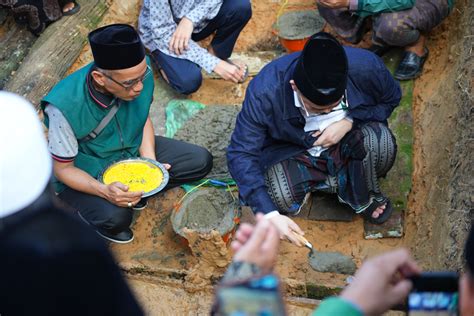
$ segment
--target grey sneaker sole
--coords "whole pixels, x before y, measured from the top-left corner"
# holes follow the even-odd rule
[[[100,231],[96,230],[96,233],[103,238],[111,242],[112,242],[120,244],[126,244],[132,242],[134,239],[134,235],[132,235],[132,238],[128,240],[122,241],[111,238],[102,234]]]
[[[132,207],[133,210],[136,211],[140,211],[144,209],[148,206],[148,202],[143,205],[137,207],[137,206]]]

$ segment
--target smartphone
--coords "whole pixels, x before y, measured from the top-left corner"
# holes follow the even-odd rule
[[[234,315],[238,316],[259,315],[286,316],[286,312],[284,302],[282,298],[281,285],[279,279],[273,275],[268,275],[230,285],[224,285],[217,288],[216,295],[216,304],[213,308],[211,315]]]
[[[407,298],[408,316],[458,316],[458,302],[459,298],[458,291],[458,274],[453,272],[426,272],[411,278],[414,287]]]

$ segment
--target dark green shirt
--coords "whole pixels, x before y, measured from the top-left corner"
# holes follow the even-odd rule
[[[153,77],[149,76],[143,83],[144,87],[140,95],[131,101],[119,100],[120,107],[114,118],[110,122],[96,138],[85,142],[79,142],[78,153],[74,159],[74,166],[86,172],[96,179],[106,166],[115,161],[126,158],[137,157],[142,140],[144,126],[148,117],[149,111],[153,96],[154,85]],[[111,106],[94,96],[88,83],[91,68],[95,65],[91,63],[70,75],[58,83],[40,103],[43,109],[50,103],[60,110],[70,125],[77,139],[82,139],[95,129],[100,122],[107,114]],[[63,191],[66,186],[54,178],[55,190],[59,193]],[[45,125],[49,127],[49,118],[45,116]]]
[[[350,0],[349,10],[353,12],[362,17],[365,17],[376,14],[390,12],[396,12],[406,10],[412,8],[415,4],[415,0]],[[455,0],[439,0],[442,1],[448,1],[448,5],[451,11]]]

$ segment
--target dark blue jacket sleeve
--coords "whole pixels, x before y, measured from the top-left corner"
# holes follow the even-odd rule
[[[237,118],[236,124],[227,153],[228,167],[231,174],[239,188],[239,192],[241,197],[247,205],[257,212],[267,213],[277,209],[267,192],[264,177],[264,172],[260,165],[260,157],[267,132],[267,128],[264,119],[270,117],[271,113],[265,113],[264,104],[271,104],[269,100],[265,100],[265,96],[256,97],[251,88],[248,88],[242,109]]]
[[[371,104],[364,104],[350,110],[350,116],[358,121],[362,121],[366,122],[373,121],[385,122],[399,103],[401,99],[401,89],[399,84],[392,76],[380,58],[374,55],[369,68],[362,71],[358,71],[359,81],[364,86],[360,86],[359,89],[366,93],[370,93],[371,97]]]

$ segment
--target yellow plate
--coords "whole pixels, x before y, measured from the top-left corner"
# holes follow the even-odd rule
[[[105,184],[109,184],[115,182],[119,182],[129,187],[129,191],[143,191],[144,193],[143,197],[149,196],[158,192],[165,187],[169,179],[168,171],[159,163],[150,159],[138,158],[132,158],[115,162],[106,168],[100,177],[100,180]]]

